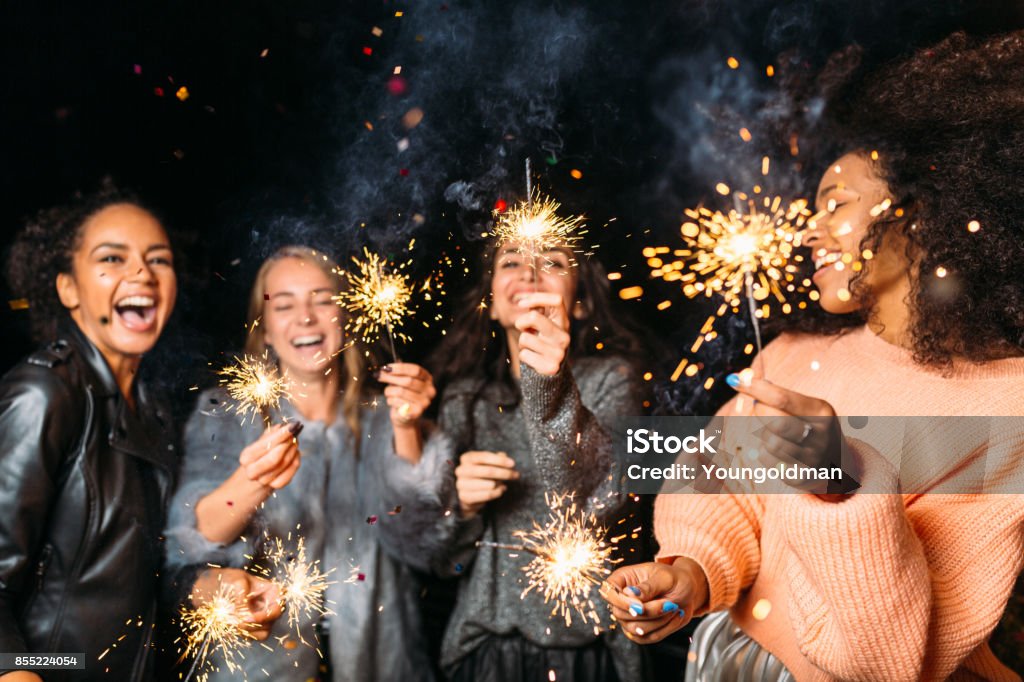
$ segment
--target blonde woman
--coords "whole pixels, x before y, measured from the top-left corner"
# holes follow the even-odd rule
[[[327,595],[332,613],[322,619],[321,630],[328,633],[329,644],[321,642],[320,649],[329,660],[332,680],[429,680],[431,671],[421,646],[416,581],[407,569],[380,554],[373,519],[390,511],[379,506],[374,463],[419,432],[416,424],[426,402],[390,400],[398,429],[393,430],[385,399],[368,394],[362,351],[344,341],[344,311],[331,299],[345,286],[333,263],[321,253],[305,247],[288,246],[275,252],[258,271],[250,299],[246,353],[271,358],[290,383],[290,397],[266,413],[267,422],[240,418],[223,389],[204,391],[185,430],[185,461],[181,485],[173,501],[167,535],[169,561],[243,567],[266,564],[265,554],[279,537],[291,559],[297,561],[297,539],[304,538],[306,562],[319,560],[321,570],[335,569]],[[283,617],[272,631],[271,648],[251,647],[242,663],[249,676],[302,680],[316,677],[322,661],[316,649],[317,614],[301,614],[298,633]],[[385,367],[425,394],[432,390],[430,375],[415,365],[397,364]],[[222,667],[210,680],[233,679],[238,675]]]

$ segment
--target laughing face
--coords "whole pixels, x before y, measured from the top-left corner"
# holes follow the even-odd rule
[[[861,253],[861,244],[876,216],[885,209],[889,193],[886,183],[877,174],[867,156],[861,153],[851,153],[842,157],[826,170],[820,182],[817,197],[817,209],[825,214],[816,223],[815,228],[805,233],[803,244],[810,248],[815,267],[813,281],[819,292],[821,305],[828,312],[840,314],[858,311],[863,304],[850,291],[851,281],[860,268],[864,270],[858,284],[864,286],[871,299],[878,301],[889,299],[901,302],[909,285],[910,264],[905,254],[905,241],[896,233],[884,233],[877,254]]]
[[[273,348],[283,371],[301,381],[325,372],[340,352],[343,338],[341,317],[342,311],[331,297],[337,293],[330,278],[318,265],[301,258],[287,257],[275,262],[266,273],[263,324],[265,343]]]
[[[93,342],[112,366],[116,367],[122,360],[136,358],[149,351],[156,343],[173,309],[177,292],[177,284],[169,240],[162,226],[148,211],[132,204],[115,204],[98,211],[82,226],[76,248],[72,255],[72,272],[58,275],[57,286],[61,301],[84,334]]]
[[[578,274],[573,264],[570,251],[562,249],[552,249],[536,254],[533,264],[519,244],[511,242],[501,246],[495,258],[491,289],[491,317],[507,330],[515,330],[515,320],[529,310],[518,304],[523,295],[539,291],[560,294],[567,310],[571,310],[575,300]]]

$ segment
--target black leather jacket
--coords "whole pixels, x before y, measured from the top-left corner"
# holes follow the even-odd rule
[[[159,543],[166,502],[172,490],[177,458],[169,413],[155,406],[136,382],[136,411],[129,409],[104,358],[69,319],[62,327],[58,340],[19,363],[0,382],[0,653],[85,653],[85,671],[37,671],[46,681],[121,680],[132,682],[151,678],[150,656],[161,555]]]

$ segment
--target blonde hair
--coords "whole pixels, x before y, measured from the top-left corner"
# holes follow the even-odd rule
[[[347,280],[339,274],[341,269],[326,255],[308,247],[295,245],[288,245],[278,249],[262,263],[255,277],[250,294],[247,316],[247,328],[253,331],[259,327],[254,327],[263,317],[266,300],[266,282],[269,271],[277,263],[285,259],[297,259],[315,266],[327,276],[333,289],[340,292],[347,288]],[[362,354],[356,345],[352,344],[341,353],[343,361],[338,363],[339,381],[343,394],[341,407],[343,416],[354,435],[357,445],[359,441],[359,413],[362,396],[362,387],[365,383],[365,367]],[[263,333],[250,333],[247,337],[244,350],[247,355],[261,358],[268,350]],[[339,324],[345,312],[339,307]]]

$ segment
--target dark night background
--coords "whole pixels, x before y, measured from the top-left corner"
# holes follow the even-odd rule
[[[333,0],[92,2],[10,2],[0,10],[0,252],[5,253],[25,217],[78,191],[91,191],[105,174],[139,191],[164,219],[179,250],[179,303],[171,325],[147,366],[184,411],[191,386],[214,381],[207,363],[242,345],[246,293],[260,260],[282,243],[305,243],[334,254],[341,263],[365,244],[397,258],[413,257],[421,277],[445,256],[453,259],[444,276],[452,303],[466,280],[463,269],[496,200],[522,197],[524,159],[531,157],[536,183],[562,201],[565,211],[589,216],[591,247],[608,270],[624,273],[614,286],[646,285],[643,298],[615,304],[671,347],[648,367],[662,381],[672,370],[710,308],[705,302],[685,302],[677,288],[647,283],[642,246],[677,243],[681,211],[705,199],[713,202],[715,182],[750,186],[764,150],[779,148],[779,141],[758,139],[759,126],[788,104],[776,81],[765,74],[768,63],[812,70],[831,52],[854,41],[864,45],[868,60],[884,61],[961,29],[980,34],[1024,27],[1023,3],[939,0],[836,2],[825,0],[678,2],[452,0],[446,3]],[[1,372],[31,349],[26,312],[7,305],[21,294],[0,289]],[[750,330],[736,319],[717,346],[706,349],[708,367],[695,381],[734,365]],[[773,181],[784,191],[805,190],[815,160],[773,158]],[[420,359],[438,337],[450,308],[421,310],[420,320],[443,315],[426,330],[414,320],[405,358]],[[721,394],[704,395],[686,408],[699,412],[715,408]],[[744,125],[756,133],[748,145],[736,133]],[[423,113],[418,125],[406,115],[415,108]],[[655,306],[668,298],[675,304],[664,312]],[[730,55],[740,60],[739,70],[725,65]]]

